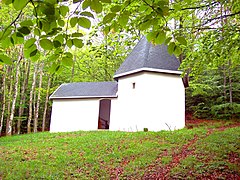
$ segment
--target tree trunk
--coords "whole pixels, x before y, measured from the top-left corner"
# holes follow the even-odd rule
[[[232,68],[231,70],[232,63],[230,59],[229,62],[229,101],[231,105],[233,102],[233,98],[232,83]]]
[[[6,102],[6,96],[5,98],[6,94],[6,72],[3,73],[2,81],[2,85],[1,89],[2,93],[2,109],[0,123],[0,135],[1,137],[3,126],[4,121],[4,117]]]
[[[37,64],[34,65],[34,69],[33,78],[32,85],[30,93],[29,102],[29,112],[27,126],[27,133],[30,133],[31,131],[32,114],[33,108],[33,98],[35,89],[36,81],[37,65]]]
[[[13,72],[12,67],[9,66],[7,69],[7,74],[11,77],[8,77],[9,81],[6,82],[8,82],[7,87],[8,85],[8,91],[6,95],[7,99],[6,104],[7,102],[7,111],[6,115],[7,113],[6,124],[6,133],[10,130],[8,129],[9,127],[10,114],[11,108],[11,101],[12,103],[11,98],[12,94],[13,80],[13,74],[12,76]]]
[[[18,92],[19,75],[20,70],[19,69],[21,59],[22,61],[23,55],[22,49],[21,48],[20,51],[19,58],[16,64],[16,68],[15,83],[13,91],[13,97],[11,109],[11,112],[9,120],[7,129],[8,129],[6,133],[7,136],[11,136],[12,134],[12,128],[14,116],[16,104]]]
[[[40,75],[39,80],[38,93],[36,105],[34,117],[34,133],[38,132],[37,131],[38,123],[39,110],[41,95],[42,78],[43,72],[44,63],[42,63],[41,65],[40,63],[39,69],[39,73]]]
[[[21,118],[24,112],[24,108],[23,106],[25,103],[26,98],[25,94],[27,89],[28,82],[30,70],[30,65],[31,65],[30,61],[26,61],[26,65],[24,66],[25,72],[23,74],[24,79],[23,82],[21,90],[20,100],[19,107],[19,118],[17,124],[17,134],[20,134],[21,130],[21,120],[22,122]]]
[[[226,69],[225,65],[223,65],[223,86],[224,98],[226,102],[227,98],[227,94],[226,87],[227,82]]]
[[[46,117],[48,105],[49,96],[48,98],[49,94],[49,92],[51,84],[51,75],[49,75],[50,77],[48,79],[47,89],[45,103],[43,115],[42,130],[42,132],[45,131],[46,123]]]
[[[227,95],[226,86],[227,82],[226,67],[224,63],[223,68],[223,88],[225,103],[227,99]],[[223,13],[223,6],[221,3],[221,12],[220,10],[221,18],[221,28],[222,26],[221,30],[222,36],[221,35],[221,39],[222,41],[224,36],[223,34],[224,30],[224,26]]]

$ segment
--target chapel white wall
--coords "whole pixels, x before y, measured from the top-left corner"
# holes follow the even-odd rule
[[[98,128],[99,103],[99,99],[59,99],[55,99],[53,100],[52,111],[50,128],[50,132],[67,132],[83,130],[97,130]]]
[[[143,72],[123,77],[118,80],[118,100],[112,100],[111,114],[110,121],[110,130],[137,131],[141,131],[146,128],[151,131],[170,130],[179,129],[185,127],[185,92],[181,77],[178,75],[160,73],[148,72]],[[135,89],[133,89],[133,83],[135,83]]]

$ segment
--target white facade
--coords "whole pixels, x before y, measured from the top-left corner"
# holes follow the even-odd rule
[[[118,131],[118,130],[125,131],[143,131],[144,128],[148,128],[149,131],[171,130],[180,129],[185,126],[185,92],[182,80],[180,75],[155,72],[147,72],[145,71],[118,78],[118,98],[108,98],[111,100],[110,117],[110,125],[109,130]],[[100,111],[100,99],[94,98],[96,99],[54,99],[53,101],[51,122],[50,131],[53,132],[60,132],[84,130],[97,130],[98,128],[99,117],[105,119],[106,114],[109,114],[108,110],[104,113]],[[102,109],[105,106],[103,102]]]
[[[53,100],[52,111],[51,120],[50,131],[53,132],[67,132],[83,130],[97,130],[98,126],[99,103],[99,99],[55,99]]]
[[[143,131],[144,128],[148,128],[148,130],[153,131],[182,129],[185,125],[185,92],[182,80],[179,75],[162,73],[150,72],[139,72],[139,73],[126,76],[118,79],[118,99],[113,101],[112,102],[111,113],[110,126],[110,130],[137,131]]]

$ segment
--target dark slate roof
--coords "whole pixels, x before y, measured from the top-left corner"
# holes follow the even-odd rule
[[[156,46],[151,43],[150,44],[147,40],[144,36],[134,48],[133,50],[115,73],[114,78],[117,78],[123,76],[141,71],[146,70],[161,72],[177,74],[181,74],[181,73],[178,69],[180,64],[177,58],[173,55],[169,55],[166,45],[158,45]]]
[[[118,88],[117,82],[80,82],[78,83],[72,83],[62,84],[50,97],[50,99],[57,99],[76,98],[90,98],[113,97],[117,97],[117,86]]]

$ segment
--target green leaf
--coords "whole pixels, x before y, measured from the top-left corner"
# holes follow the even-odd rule
[[[175,56],[179,56],[182,52],[180,47],[178,46],[176,46],[173,53],[174,53]]]
[[[181,36],[180,36],[176,38],[178,42],[185,46],[187,46],[187,42],[185,38]]]
[[[42,21],[42,28],[41,29],[47,33],[51,30],[50,27],[50,23],[47,21]]]
[[[23,33],[17,32],[16,32],[16,36],[22,38],[23,38],[25,37],[21,34]]]
[[[152,24],[152,20],[148,20],[140,24],[139,28],[140,30],[144,30],[149,29],[149,28]]]
[[[6,38],[2,40],[1,39],[1,44],[3,48],[7,48],[11,47],[14,43],[11,42],[12,37],[11,39],[11,37],[8,37]]]
[[[44,14],[49,17],[50,16],[55,15],[55,9],[53,4],[45,3],[41,5],[39,10]]]
[[[164,42],[166,38],[166,33],[162,31],[160,31],[157,36],[155,40],[156,45],[157,44],[161,44],[164,43]]]
[[[64,38],[62,34],[57,35],[54,39],[54,41],[59,41],[62,45],[64,42]]]
[[[73,0],[73,3],[77,3],[83,1],[81,0]]]
[[[73,59],[68,57],[63,57],[62,60],[62,64],[66,66],[72,66],[73,64]]]
[[[5,63],[3,64],[11,65],[12,64],[12,60],[7,56],[3,54],[0,54],[0,62]]]
[[[174,51],[176,46],[174,42],[171,42],[168,46],[168,52],[171,56],[172,55]]]
[[[35,38],[31,38],[27,40],[24,45],[24,48],[28,48],[32,46],[36,41],[36,39]]]
[[[139,7],[139,11],[143,12],[147,10],[148,8],[148,6],[144,4],[143,4]]]
[[[45,50],[52,50],[53,46],[53,43],[48,39],[41,39],[39,42],[41,47]]]
[[[11,4],[13,1],[14,0],[2,0],[3,3],[7,5]]]
[[[13,38],[14,34],[11,38],[10,36],[10,40],[13,45],[14,45],[14,39]]]
[[[103,19],[103,23],[106,23],[104,24],[111,22],[116,15],[116,13],[110,13],[106,15]]]
[[[72,39],[68,39],[66,43],[69,48],[71,48],[73,44]]]
[[[39,36],[41,35],[41,33],[39,29],[37,28],[35,28],[34,31],[34,35]]]
[[[156,36],[157,36],[157,32],[152,32],[148,33],[146,37],[149,42],[153,42],[151,41],[155,40]]]
[[[81,12],[80,15],[89,17],[94,18],[94,16],[91,12],[85,11],[83,12]]]
[[[78,19],[77,17],[74,17],[70,19],[70,23],[71,27],[75,27],[76,23],[77,25]]]
[[[102,11],[102,4],[98,1],[100,0],[92,0],[90,6],[91,9],[97,13],[101,13]]]
[[[5,37],[9,37],[9,36],[12,32],[12,25],[10,29],[9,27],[4,33],[2,31],[1,33],[1,37],[0,35],[1,40],[7,38]]]
[[[26,58],[30,58],[30,54],[36,50],[37,48],[38,47],[34,44],[33,43],[30,47],[26,48],[24,48],[24,55]]]
[[[59,28],[56,21],[52,21],[50,25],[50,29],[61,29],[62,30],[60,27]]]
[[[106,3],[111,3],[111,0],[100,0],[101,2]]]
[[[27,20],[23,21],[19,24],[22,26],[28,27],[33,26],[33,22],[30,20]]]
[[[74,33],[73,32],[72,37],[83,37],[83,34],[81,33]]]
[[[53,54],[49,56],[48,60],[49,62],[53,62],[57,60],[59,58],[59,54]]]
[[[21,10],[27,5],[28,1],[29,0],[14,0],[13,2],[13,6],[17,11],[20,10]]]
[[[75,39],[77,38],[73,39],[73,45],[74,45],[79,48],[82,48],[83,47],[83,43],[81,39]]]
[[[31,61],[35,62],[40,58],[40,54],[38,50],[33,51],[30,55],[30,57]],[[32,53],[33,56],[31,56]],[[34,54],[35,54],[35,55],[34,56]]]
[[[91,2],[91,0],[84,0],[82,4],[82,9],[84,10],[90,6]]]
[[[57,1],[59,0],[48,0],[47,2],[53,5],[59,2]]]
[[[113,12],[119,12],[121,10],[121,6],[117,5],[115,6],[113,6],[110,10]]]
[[[172,37],[170,37],[166,39],[164,43],[166,45],[171,41]]]
[[[15,45],[18,44],[22,44],[24,41],[24,37],[20,32],[16,32],[12,35],[12,39],[11,39],[13,44]]]
[[[60,19],[58,21],[58,25],[62,27],[64,27],[65,23],[64,20]]]
[[[62,34],[57,35],[54,39],[54,41],[59,41],[62,45],[64,41],[64,38]]]
[[[88,19],[84,17],[80,17],[78,23],[79,25],[85,28],[89,29],[91,26],[91,21]]]
[[[117,32],[119,30],[119,26],[115,21],[113,24],[112,22],[111,28],[112,32]]]
[[[72,53],[68,52],[65,52],[64,55],[69,58],[73,58],[73,57]]]
[[[30,53],[30,57],[32,57],[36,55],[38,51],[36,48],[34,51]]]
[[[123,27],[125,27],[127,25],[129,18],[129,16],[125,14],[121,14],[123,15],[120,15],[119,20],[119,24]]]
[[[28,27],[23,26],[23,27],[18,28],[18,31],[22,33],[23,34],[27,35],[28,33],[29,35],[31,31],[30,30]]]
[[[180,11],[181,9],[181,5],[179,3],[175,3],[173,6],[174,10],[176,11]]]
[[[107,27],[104,27],[103,31],[106,36],[110,31],[111,29],[109,26],[105,26]]]
[[[65,17],[69,11],[69,10],[68,6],[60,6],[60,12],[63,17]]]
[[[61,43],[57,40],[55,40],[54,39],[53,44],[55,48],[61,47]]]
[[[57,70],[57,68],[58,70],[60,65],[54,62],[50,68],[49,67],[49,72],[52,74],[56,72]]]

